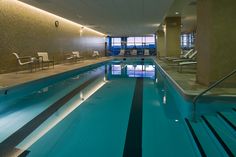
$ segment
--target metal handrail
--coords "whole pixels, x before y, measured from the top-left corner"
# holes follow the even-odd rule
[[[227,75],[223,77],[210,86],[205,90],[200,93],[196,96],[194,97],[193,102],[193,120],[196,121],[196,107],[197,103],[196,105],[197,100],[207,92],[209,91],[218,85],[222,82],[236,73],[236,69],[234,70]]]

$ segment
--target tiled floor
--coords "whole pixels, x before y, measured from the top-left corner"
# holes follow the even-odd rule
[[[0,74],[0,90],[5,88],[13,86],[27,82],[50,76],[56,74],[64,72],[70,70],[76,69],[82,67],[100,62],[102,62],[110,59],[112,58],[105,57],[101,57],[103,58],[99,58],[91,60],[87,60],[79,61],[76,63],[67,63],[63,64],[55,65],[54,70],[51,66],[48,70],[47,68],[44,70],[39,70],[35,72],[25,71],[16,72],[4,74]]]

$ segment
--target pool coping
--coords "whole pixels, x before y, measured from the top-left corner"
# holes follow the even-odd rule
[[[90,68],[88,67],[94,66],[108,62],[114,59],[112,58],[108,58],[105,60],[99,61],[95,63],[81,66],[79,67],[74,68],[64,71],[63,71],[53,74],[46,76],[45,76],[35,79],[20,83],[10,86],[5,86],[1,88],[0,89],[0,94],[3,93],[4,93],[8,90],[12,89],[26,85],[37,82],[38,81],[43,81],[44,79],[48,79],[53,77],[58,76],[69,73],[74,71],[81,70],[85,68]]]
[[[158,62],[156,58],[152,57],[152,59],[154,62],[158,67],[164,74],[174,86],[179,92],[180,90],[180,94],[186,99],[189,100],[193,100],[193,98],[197,96],[200,92],[195,94],[190,94],[183,89],[167,72],[162,68],[160,64],[158,64]],[[204,99],[204,98],[211,99],[215,99],[217,98],[221,100],[223,99],[227,99],[227,100],[231,99],[235,100],[236,98],[236,96],[234,95],[205,95],[201,98]]]

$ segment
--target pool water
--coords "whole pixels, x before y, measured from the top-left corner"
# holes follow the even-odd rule
[[[46,110],[53,104],[58,104],[58,99],[67,97],[68,93],[76,89],[76,87],[82,87],[73,96],[69,101],[67,101],[47,119],[14,146],[27,156],[38,157],[46,156],[55,157],[73,156],[92,157],[119,157],[124,156],[130,157],[137,156],[150,157],[154,156],[173,157],[177,157],[181,156],[185,157],[203,156],[186,123],[186,117],[190,116],[192,111],[191,102],[184,99],[178,91],[171,85],[155,63],[151,60],[147,60],[143,61],[139,59],[137,60],[115,60],[89,71],[83,73],[75,74],[71,77],[54,83],[42,88],[22,97],[7,101],[7,106],[2,109],[0,123],[2,129],[0,135],[2,143],[6,142],[12,134],[29,122],[36,116],[41,115],[42,111]],[[209,155],[227,156],[228,155],[218,142],[213,140],[207,140],[209,131],[202,122],[194,123],[191,121],[190,123],[198,137],[205,151]],[[236,145],[235,139],[236,135],[233,129],[229,130],[225,138],[230,144],[230,149],[235,153],[234,149]],[[214,121],[218,128],[220,125],[216,119],[208,116],[208,120]],[[228,115],[233,121],[236,115]],[[83,85],[93,79],[87,86]],[[208,143],[210,148],[206,149]]]

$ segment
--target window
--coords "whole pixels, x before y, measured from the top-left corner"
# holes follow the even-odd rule
[[[134,46],[135,41],[135,37],[128,37],[127,40],[127,46]]]
[[[195,43],[194,39],[195,41],[194,33],[189,33],[191,34],[182,34],[181,37],[181,47],[184,48],[193,48],[194,46],[194,41]]]
[[[112,46],[121,46],[121,38],[112,38]]]
[[[182,41],[182,46],[187,47],[188,43],[188,35],[187,34],[183,34],[182,37],[182,39],[181,43]]]
[[[127,40],[127,46],[132,46],[136,45],[134,46],[150,45],[155,45],[155,36],[153,35],[154,36],[140,37],[128,37]]]
[[[145,43],[148,45],[153,44],[155,44],[155,37],[153,36],[151,37],[146,37]]]
[[[142,45],[143,41],[143,38],[141,37],[135,37],[135,45],[137,46]]]

